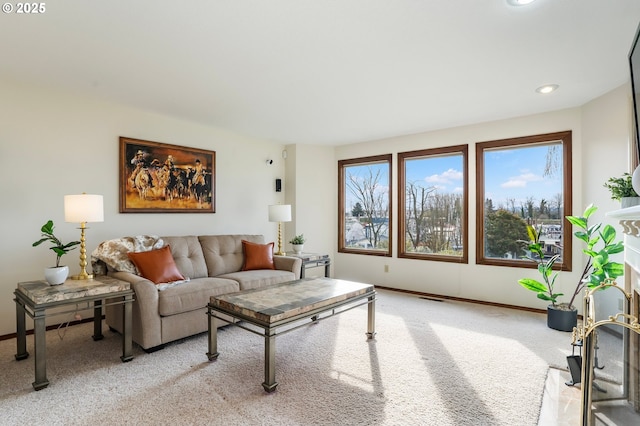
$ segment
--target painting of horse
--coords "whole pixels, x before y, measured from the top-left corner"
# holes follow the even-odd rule
[[[120,137],[120,213],[181,213],[215,213],[215,151],[187,147],[124,137]]]

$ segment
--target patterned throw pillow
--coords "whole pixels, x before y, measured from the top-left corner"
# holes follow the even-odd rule
[[[163,240],[155,235],[139,235],[125,237],[104,241],[92,252],[92,265],[95,272],[98,265],[102,262],[106,265],[109,271],[118,271],[139,274],[135,266],[128,257],[127,253],[132,252],[142,252],[162,248],[164,244]],[[103,275],[107,271],[102,271]]]

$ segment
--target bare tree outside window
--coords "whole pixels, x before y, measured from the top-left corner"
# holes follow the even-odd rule
[[[399,202],[399,257],[457,262],[467,262],[467,153],[468,149],[467,145],[398,153]]]
[[[391,154],[339,161],[339,244],[338,251],[343,252],[391,256],[391,212],[390,208],[391,192],[390,184],[391,180]]]
[[[536,267],[533,263],[523,259],[525,246],[519,240],[528,241],[527,225],[532,225],[539,231],[545,252],[549,257],[559,254],[560,258],[556,265],[566,271],[571,271],[571,227],[564,217],[571,209],[571,131],[479,143],[476,145],[476,155],[477,239],[477,263],[503,266]]]

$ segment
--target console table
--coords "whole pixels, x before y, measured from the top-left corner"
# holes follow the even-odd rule
[[[51,286],[45,281],[20,282],[14,292],[16,307],[17,339],[17,352],[15,356],[16,360],[26,359],[29,355],[26,349],[26,314],[34,320],[34,345],[35,381],[31,384],[35,390],[40,390],[48,386],[49,382],[46,376],[46,342],[45,338],[46,326],[45,319],[49,316],[71,313],[94,306],[94,340],[102,340],[102,306],[123,304],[123,332],[122,336],[123,346],[122,362],[132,361],[132,305],[134,293],[129,283],[106,276],[100,276],[89,280],[68,280],[61,285]],[[63,311],[57,311],[49,315],[45,314],[49,308],[74,307]],[[109,298],[108,304],[102,303]]]
[[[325,270],[325,277],[330,277],[330,268],[331,260],[328,254],[304,253],[295,253],[287,255],[300,258],[302,261],[301,275],[300,278],[305,278],[305,271],[306,269],[324,266]]]

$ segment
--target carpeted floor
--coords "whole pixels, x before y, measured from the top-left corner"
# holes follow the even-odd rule
[[[47,333],[49,387],[36,393],[31,387],[34,377],[33,357],[15,362],[16,339],[0,342],[0,423],[9,425],[174,424],[278,425],[537,425],[544,384],[549,365],[565,369],[565,356],[571,353],[570,334],[547,329],[545,315],[459,302],[426,300],[412,295],[381,290],[376,307],[376,340],[366,341],[366,307],[361,307],[276,338],[276,380],[280,383],[275,394],[263,392],[263,338],[236,327],[226,327],[218,332],[219,359],[208,362],[206,333],[168,346],[163,350],[148,355],[134,345],[134,361],[121,364],[121,336],[105,330],[105,340],[95,342],[91,339],[92,323],[69,327],[62,341],[55,330]],[[32,352],[33,338],[28,337],[28,350]]]

